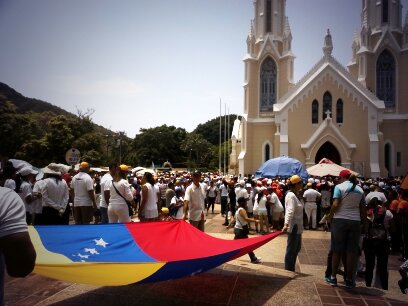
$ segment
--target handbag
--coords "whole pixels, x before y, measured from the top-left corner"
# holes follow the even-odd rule
[[[113,180],[112,179],[112,184],[117,194],[124,199],[128,207],[129,212],[129,216],[132,216],[133,214],[132,206],[130,202],[119,192],[114,184]]]

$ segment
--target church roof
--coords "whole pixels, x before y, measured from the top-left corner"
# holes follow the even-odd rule
[[[291,88],[289,90],[284,96],[282,96],[274,106],[274,111],[278,112],[289,106],[298,97],[304,94],[304,91],[318,78],[327,72],[331,73],[334,77],[342,82],[346,83],[345,86],[360,94],[369,103],[376,108],[381,109],[385,109],[384,102],[377,97],[370,91],[366,88],[353,76],[331,55],[325,55],[316,63],[314,67]]]

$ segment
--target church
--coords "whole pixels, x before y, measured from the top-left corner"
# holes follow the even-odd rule
[[[346,68],[332,56],[333,40],[329,30],[322,29],[322,58],[295,84],[293,80],[295,56],[291,50],[292,36],[288,18],[285,14],[286,0],[254,0],[254,18],[246,41],[247,52],[244,58],[244,103],[242,116],[235,121],[231,138],[230,173],[241,175],[253,174],[265,161],[280,156],[288,156],[300,160],[307,168],[317,163],[325,157],[366,177],[382,177],[404,175],[408,169],[408,13],[403,23],[401,0],[362,0],[361,25],[360,31],[350,38],[352,58]]]

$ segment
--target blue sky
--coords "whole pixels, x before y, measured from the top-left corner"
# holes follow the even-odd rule
[[[243,109],[243,60],[246,50],[246,39],[254,13],[252,0],[95,0],[0,0],[0,82],[4,82],[26,96],[44,100],[72,112],[94,110],[93,121],[115,131],[124,131],[133,138],[140,128],[148,128],[165,124],[185,128],[190,133],[197,125],[219,116],[221,98],[223,114],[226,103],[229,113],[241,114]],[[353,33],[359,30],[361,1],[353,0],[287,0],[286,6],[293,37],[292,49],[295,55],[295,81],[299,80],[321,58],[324,36],[328,27],[331,31],[334,45],[333,55],[345,66],[350,60]],[[403,0],[404,12],[408,4],[408,0]]]

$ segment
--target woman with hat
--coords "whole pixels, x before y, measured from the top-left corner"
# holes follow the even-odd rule
[[[64,180],[62,180],[60,168],[50,165],[42,169],[45,178],[43,180],[41,184],[41,192],[43,207],[41,219],[41,224],[46,225],[52,225],[63,224],[63,219],[62,217],[66,209],[68,203],[69,197],[69,191],[68,186]]]
[[[303,213],[304,207],[303,203],[300,199],[300,193],[303,188],[303,182],[300,176],[294,174],[288,181],[287,183],[289,190],[286,195],[285,200],[285,217],[284,226],[281,231],[288,233],[287,245],[285,257],[285,269],[291,271],[295,271],[296,259],[301,248],[301,237],[303,230]]]
[[[111,185],[110,186],[110,196],[108,202],[108,215],[109,223],[121,223],[132,222],[129,214],[129,206],[136,206],[130,186],[130,185],[127,179],[128,171],[129,171],[128,166],[121,164],[116,172]]]

